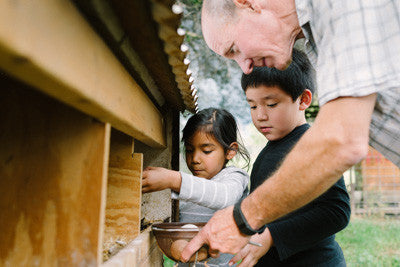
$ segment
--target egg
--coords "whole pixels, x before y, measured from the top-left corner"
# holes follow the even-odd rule
[[[180,239],[173,242],[170,248],[170,251],[173,258],[178,261],[181,261],[181,253],[188,243],[188,241],[181,239]],[[207,257],[207,252],[206,248],[203,247],[198,251],[197,256],[197,261],[201,261],[206,259]],[[196,260],[196,252],[190,259],[191,260],[188,261],[193,262]]]
[[[188,243],[188,241],[181,239],[173,242],[170,248],[170,250],[172,257],[176,260],[181,261],[181,254],[184,248]]]
[[[198,226],[197,226],[193,224],[186,224],[180,227],[182,228],[197,229],[198,229]]]

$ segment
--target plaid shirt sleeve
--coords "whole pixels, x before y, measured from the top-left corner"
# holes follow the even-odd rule
[[[314,61],[317,72],[318,97],[321,105],[333,99],[343,96],[363,96],[380,91],[399,86],[400,82],[400,2],[396,0],[351,0],[336,0],[310,1],[296,1],[299,19],[307,36],[306,51],[312,61]]]
[[[329,101],[339,97],[348,96],[361,97],[377,92],[377,103],[372,118],[370,137],[370,144],[376,148],[399,167],[400,165],[400,139],[399,135],[400,121],[400,0],[326,0],[322,1],[310,0],[296,0],[296,7],[299,21],[306,39],[305,45],[307,53],[317,72],[318,99],[321,106]]]

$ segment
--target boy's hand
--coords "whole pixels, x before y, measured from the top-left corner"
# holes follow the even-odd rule
[[[164,190],[169,188],[177,192],[180,192],[181,181],[181,177],[179,172],[159,167],[148,167],[143,171],[142,178],[142,193],[146,193]]]
[[[250,267],[255,265],[262,256],[268,252],[273,243],[272,238],[267,227],[262,234],[257,234],[251,237],[250,241],[261,244],[262,248],[251,244],[247,244],[244,248],[231,259],[229,263],[230,266],[242,260],[238,266],[239,267]]]

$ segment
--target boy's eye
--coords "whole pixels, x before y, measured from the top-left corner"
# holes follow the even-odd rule
[[[269,107],[274,107],[279,103],[275,103],[273,104],[266,105]]]
[[[213,151],[212,150],[210,151],[203,151],[204,154],[209,154]]]
[[[250,109],[256,109],[258,107],[254,106],[250,106]]]

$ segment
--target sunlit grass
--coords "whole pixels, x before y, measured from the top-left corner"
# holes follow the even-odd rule
[[[342,248],[344,253],[347,264],[348,267],[357,266],[393,266],[400,267],[400,219],[356,218],[352,218],[348,227],[336,235],[336,239]]]

